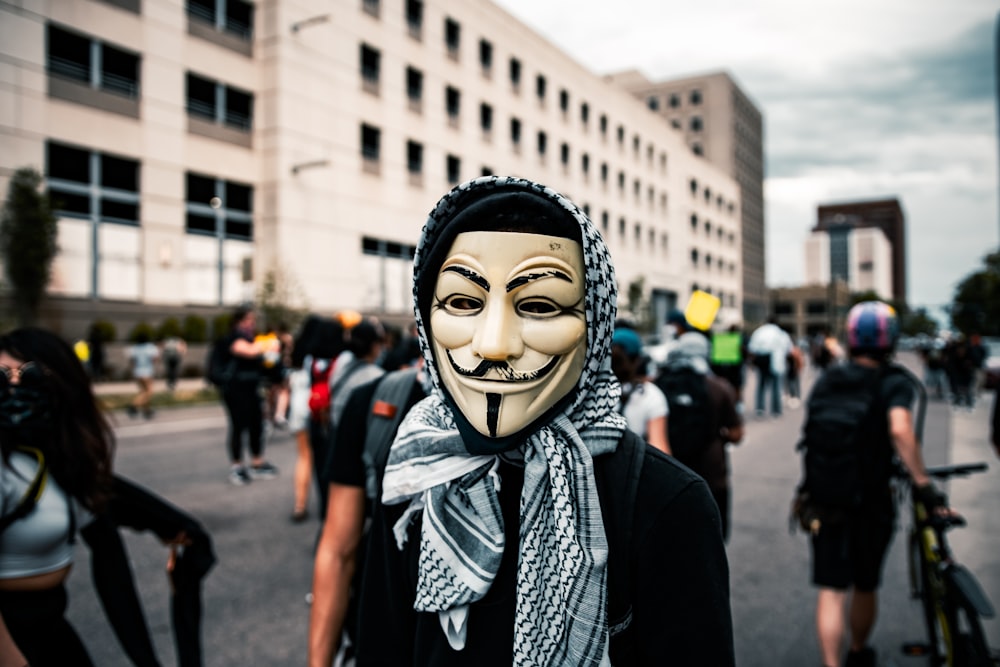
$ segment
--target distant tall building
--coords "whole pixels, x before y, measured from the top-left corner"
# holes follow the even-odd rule
[[[891,293],[885,295],[899,301],[906,301],[907,286],[905,216],[897,198],[888,199],[848,202],[819,205],[817,212],[817,224],[813,231],[824,231],[834,228],[842,227],[845,223],[856,229],[874,227],[882,230],[891,248],[892,262]]]
[[[806,242],[806,286],[828,285],[833,281],[843,281],[852,293],[873,291],[883,298],[893,298],[892,285],[893,261],[891,244],[882,230],[876,227],[864,227],[857,216],[840,216],[839,222],[830,223],[824,230],[814,230]]]
[[[652,82],[636,70],[629,70],[604,77],[643,100],[649,109],[664,117],[675,130],[682,132],[686,143],[696,155],[701,155],[735,179],[740,187],[741,197],[743,316],[747,323],[762,322],[768,315],[768,294],[766,286],[764,195],[763,115],[727,72],[718,72],[664,81]]]

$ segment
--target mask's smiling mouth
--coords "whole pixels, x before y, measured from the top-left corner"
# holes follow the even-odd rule
[[[456,363],[449,350],[447,356],[452,369],[459,375],[463,377],[492,382],[519,383],[530,382],[543,378],[555,368],[561,357],[557,356],[552,357],[548,363],[539,369],[524,372],[513,369],[508,363],[502,361],[482,360],[474,369],[467,369]]]

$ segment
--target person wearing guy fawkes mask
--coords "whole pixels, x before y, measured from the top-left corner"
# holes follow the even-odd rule
[[[726,560],[718,512],[703,480],[631,434],[616,408],[621,390],[610,369],[610,347],[616,311],[616,283],[608,249],[589,219],[571,202],[545,186],[515,178],[484,177],[459,186],[437,203],[424,228],[414,261],[415,317],[432,394],[412,408],[399,428],[384,476],[382,502],[375,512],[361,605],[357,665],[730,665],[734,662]],[[642,462],[632,506],[624,499],[629,483],[610,483],[609,473],[624,456]]]

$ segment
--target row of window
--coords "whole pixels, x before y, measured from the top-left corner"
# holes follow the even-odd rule
[[[50,141],[46,145],[46,157],[48,188],[54,209],[59,216],[135,226],[140,225],[140,163],[133,159]],[[253,240],[253,186],[192,172],[187,172],[185,184],[186,232],[196,234],[205,234],[243,240]]]
[[[705,220],[703,226],[705,236],[710,239],[714,231],[717,235],[720,242],[727,240],[731,245],[735,245],[735,234],[731,231],[727,231],[720,225],[715,225],[709,220]],[[692,213],[690,218],[691,232],[697,234],[701,226],[699,223],[699,218],[696,213]]]
[[[725,198],[721,195],[716,195],[715,201],[716,205],[719,210],[726,210],[729,214],[733,214],[735,210],[735,205],[732,201],[726,202]],[[702,189],[702,194],[705,204],[711,204],[712,200],[712,191],[710,187],[706,186]],[[689,182],[690,191],[692,196],[697,196],[699,191],[699,185],[697,179],[692,178]]]
[[[360,149],[367,171],[378,173],[381,159],[381,129],[363,122],[360,133]],[[411,176],[418,177],[424,172],[424,144],[411,139],[406,142],[406,165]],[[640,179],[636,178],[631,181],[632,192],[637,204],[641,203],[644,192],[648,206],[654,208],[657,202],[655,187],[649,184],[644,190]],[[461,169],[461,159],[449,153],[446,157],[446,172],[450,183],[457,183]],[[540,130],[537,135],[537,148],[539,156],[544,158],[548,149],[548,134]],[[560,160],[564,167],[569,169],[571,160],[571,151],[568,143],[562,142],[559,149]],[[521,131],[521,122],[517,119],[512,119],[512,140],[516,151],[520,145]],[[615,180],[620,193],[624,197],[628,186],[628,180],[624,171],[618,170]],[[580,160],[580,170],[585,178],[590,177],[591,161],[588,153],[582,153]],[[600,180],[606,186],[610,181],[610,170],[607,162],[602,162],[599,168]],[[659,196],[659,207],[666,214],[668,203],[667,191],[662,191]],[[485,104],[484,115],[491,118],[492,110]]]
[[[691,248],[690,253],[691,263],[695,269],[702,265],[709,270],[714,267],[721,271],[727,271],[731,274],[735,274],[736,268],[734,262],[727,262],[721,257],[714,258],[710,253],[706,253],[702,256],[698,248]]]
[[[647,105],[650,110],[657,111],[661,108],[661,101],[664,99],[660,95],[652,94],[647,97]],[[666,96],[667,104],[671,109],[678,109],[681,105],[681,95],[678,93],[671,93]],[[700,90],[696,89],[689,92],[689,101],[691,105],[700,105],[702,102],[702,96]]]
[[[360,48],[360,66],[363,85],[365,90],[376,92],[379,84],[381,52],[377,47],[370,44],[362,44]],[[462,28],[460,23],[450,16],[444,16],[444,44],[447,55],[455,60],[460,60],[462,37]],[[406,0],[404,4],[408,33],[417,40],[422,38],[424,3],[420,0]],[[422,103],[423,74],[418,70],[408,66],[406,76],[407,94],[411,108],[419,109]],[[481,72],[485,78],[492,79],[494,68],[494,44],[484,37],[478,41],[478,55]],[[520,95],[524,68],[520,59],[511,55],[508,62],[508,75],[512,92]],[[445,91],[447,116],[454,122],[460,114],[460,93],[455,87],[447,86]],[[534,93],[540,105],[545,106],[549,89],[548,78],[539,72],[534,78]],[[567,121],[571,110],[570,91],[561,87],[557,95],[559,108]],[[591,107],[584,101],[579,104],[579,120],[584,130],[588,130],[591,122]],[[361,0],[363,11],[377,17],[381,12],[381,0]],[[607,139],[610,132],[610,123],[607,115],[602,113],[597,116],[598,129],[602,139]],[[615,138],[619,146],[624,149],[627,139],[627,132],[624,124],[618,124],[615,129]],[[635,159],[640,159],[642,151],[642,137],[637,133],[630,138]],[[645,146],[649,165],[653,166],[656,147],[651,141]],[[665,151],[660,151],[659,166],[665,173],[667,158]]]

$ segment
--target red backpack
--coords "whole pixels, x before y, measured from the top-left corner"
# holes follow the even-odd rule
[[[329,420],[329,413],[331,402],[329,379],[335,363],[331,360],[313,360],[311,367],[311,387],[308,405],[312,419],[323,421]],[[321,368],[317,368],[322,364],[326,364]]]

